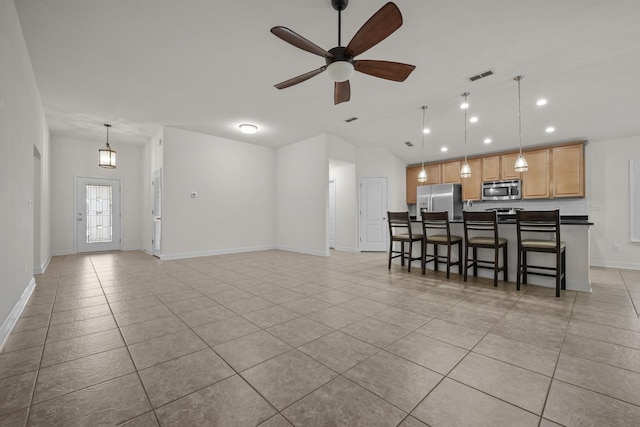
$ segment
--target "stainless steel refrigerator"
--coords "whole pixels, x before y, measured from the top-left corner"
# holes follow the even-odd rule
[[[434,184],[436,185],[417,186],[417,219],[421,221],[421,210],[425,209],[431,212],[449,211],[449,221],[458,220],[462,220],[463,204],[461,194],[461,184]]]

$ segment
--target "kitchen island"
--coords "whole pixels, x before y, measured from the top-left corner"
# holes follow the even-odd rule
[[[566,243],[566,289],[587,292],[591,292],[590,271],[590,228],[593,224],[588,221],[587,217],[579,216],[561,216],[561,240]],[[498,228],[499,236],[508,240],[507,256],[508,260],[508,281],[514,282],[515,287],[517,264],[517,232],[515,216],[507,215],[499,220]],[[528,265],[545,265],[551,267],[555,266],[555,255],[540,253],[528,253]],[[555,288],[555,278],[528,274],[528,284]],[[451,234],[464,237],[464,230],[463,221],[450,221]],[[493,249],[478,249],[478,259],[493,260]],[[478,277],[493,278],[493,269],[478,269]],[[421,233],[421,222],[417,220],[412,220],[412,231]],[[414,245],[414,250],[417,255],[420,250],[420,245]],[[452,259],[457,260],[457,251],[452,251]],[[428,269],[434,269],[434,262],[427,264]],[[458,273],[456,266],[452,266],[451,273]],[[429,245],[429,253],[433,251],[433,245]],[[469,269],[468,275],[472,277],[472,269]],[[438,267],[441,270],[446,267],[442,264]],[[446,253],[441,247],[439,253]],[[471,258],[471,249],[468,256]],[[548,238],[552,238],[551,233]]]

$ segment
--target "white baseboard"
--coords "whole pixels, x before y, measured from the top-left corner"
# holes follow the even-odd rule
[[[35,278],[32,277],[24,292],[0,327],[0,350],[1,352],[8,337],[24,309],[36,285]]]
[[[287,246],[282,245],[278,245],[274,248],[281,250],[292,252],[305,254],[319,256],[330,256],[330,253],[328,249],[321,251],[314,250],[306,248]]]
[[[43,274],[46,270],[52,258],[50,255],[41,265],[35,268],[34,269],[34,274]]]
[[[133,245],[129,246],[123,246],[121,247],[121,251],[143,251],[143,249],[141,246],[137,245]]]
[[[598,259],[591,260],[590,265],[594,267],[602,267],[615,268],[635,270],[640,270],[640,263],[635,263],[615,261]]]
[[[57,251],[51,251],[51,256],[57,256],[74,255],[78,253],[74,250],[61,250]]]
[[[161,260],[174,260],[192,258],[226,254],[230,254],[261,251],[268,250],[276,249],[272,246],[265,246],[263,247],[257,247],[235,248],[216,250],[195,252],[167,254],[162,254],[160,257]]]
[[[359,249],[360,248],[355,247],[337,246],[333,249],[340,251],[353,252],[360,252]]]

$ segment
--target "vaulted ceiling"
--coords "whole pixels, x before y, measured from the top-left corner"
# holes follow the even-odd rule
[[[280,91],[272,85],[324,65],[323,59],[295,48],[270,34],[269,29],[283,24],[327,50],[337,45],[338,16],[328,0],[255,0],[233,1],[189,0],[15,0],[52,135],[94,141],[104,140],[103,123],[113,123],[110,139],[115,147],[121,143],[143,143],[163,124],[270,147],[278,147],[323,133],[332,133],[360,147],[385,147],[407,163],[418,163],[421,155],[422,105],[427,105],[426,124],[432,131],[426,136],[425,161],[436,161],[464,154],[464,113],[459,107],[462,92],[471,92],[469,115],[477,115],[478,123],[468,123],[468,155],[514,149],[518,145],[517,87],[512,77],[522,74],[523,145],[530,146],[582,139],[598,141],[640,134],[640,24],[640,1],[634,0],[395,0],[405,19],[402,28],[358,58],[405,62],[417,67],[403,84],[356,73],[351,80],[351,102],[333,105],[333,84],[325,74]],[[382,0],[351,0],[342,15],[342,40],[345,45],[364,22],[386,2]],[[255,123],[260,131],[252,136],[238,133],[239,123]],[[491,69],[496,74],[471,83],[468,77]],[[542,96],[549,102],[541,108],[534,103]],[[556,132],[545,133],[547,126],[555,126]]]

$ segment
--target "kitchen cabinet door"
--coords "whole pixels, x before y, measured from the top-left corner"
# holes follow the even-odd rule
[[[416,204],[416,197],[417,192],[416,188],[418,184],[418,175],[421,169],[421,166],[406,167],[406,204]]]
[[[500,180],[500,156],[496,156],[482,157],[482,181],[495,181]]]
[[[572,197],[585,197],[584,182],[584,147],[582,143],[577,145],[571,145],[552,148],[552,157],[553,171],[552,178],[553,198]]]
[[[501,155],[501,178],[499,179],[505,180],[522,179],[521,173],[515,172],[515,162],[517,158],[519,153],[512,153],[510,154]]]
[[[522,191],[524,199],[545,198],[550,198],[550,149],[542,149],[540,150],[528,151],[524,153],[526,159],[528,164],[528,171],[522,173]]]
[[[471,169],[471,177],[467,178],[461,178],[462,186],[462,195],[463,201],[472,200],[476,201],[481,200],[482,174],[482,159],[473,159],[467,160]]]
[[[451,183],[460,183],[461,181],[460,173],[461,163],[460,161],[454,161],[452,162],[447,162],[442,164],[442,177],[443,175],[442,184]]]

